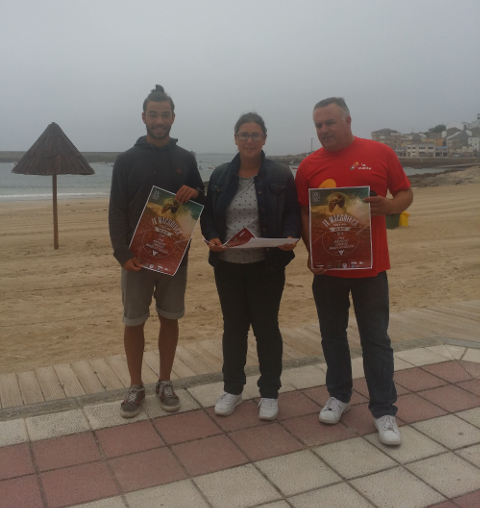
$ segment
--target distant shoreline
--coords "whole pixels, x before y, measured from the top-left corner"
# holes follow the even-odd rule
[[[473,183],[480,183],[480,165],[475,165],[466,169],[460,168],[453,168],[447,169],[442,172],[434,173],[413,174],[408,175],[412,188],[425,187],[435,187],[447,185],[453,185]],[[109,196],[109,192],[102,193],[100,192],[76,193],[72,192],[59,192],[57,197],[59,202],[65,203],[81,200],[85,201],[96,200],[100,202],[108,202]],[[25,203],[39,201],[51,201],[52,197],[51,193],[47,192],[43,194],[18,195],[10,197],[0,196],[0,207],[8,203]]]
[[[399,159],[403,167],[408,167],[418,169],[425,168],[451,166],[471,166],[480,163],[480,158],[468,157],[438,157],[412,158],[400,157]],[[113,163],[120,152],[82,152],[82,154],[89,163]],[[9,163],[18,162],[26,152],[24,151],[0,151],[0,162],[5,163]],[[298,164],[309,154],[303,153],[303,154],[280,156],[269,155],[268,157],[274,160],[288,164]]]

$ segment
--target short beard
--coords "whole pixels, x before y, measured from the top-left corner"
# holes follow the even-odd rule
[[[159,136],[154,133],[148,126],[146,126],[147,134],[152,138],[158,140],[163,140],[169,137],[169,135],[171,128],[168,128],[164,135]]]

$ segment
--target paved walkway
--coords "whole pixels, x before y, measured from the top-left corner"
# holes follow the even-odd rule
[[[284,372],[279,419],[273,422],[258,421],[256,378],[250,376],[244,393],[245,400],[230,417],[222,418],[214,415],[212,405],[222,390],[221,383],[194,385],[178,390],[182,403],[181,413],[170,415],[161,410],[150,386],[142,412],[133,420],[123,420],[118,413],[119,402],[76,403],[67,410],[51,413],[48,404],[41,415],[20,417],[0,413],[0,508],[55,508],[75,506],[85,508],[230,508],[259,507],[269,508],[370,507],[415,508],[480,507],[480,349],[473,342],[470,347],[449,344],[396,351],[396,381],[399,394],[397,419],[401,426],[403,442],[399,448],[389,448],[379,443],[367,406],[366,389],[360,357],[353,360],[355,382],[352,408],[337,426],[323,426],[318,421],[318,412],[327,398],[324,363],[288,369]],[[42,413],[38,406],[33,412]]]
[[[99,358],[37,368],[31,371],[0,374],[0,420],[2,417],[2,410],[46,402],[99,394],[125,388],[131,384],[125,355],[117,354],[104,358]],[[407,343],[406,348],[412,348],[411,341],[425,342],[422,346],[442,343],[442,338],[447,337],[451,340],[480,342],[480,300],[472,300],[443,306],[439,305],[390,313],[389,331],[394,349],[402,348],[402,343]],[[178,344],[171,379],[183,379],[203,375],[211,375],[220,372],[223,364],[222,341],[218,338]],[[296,363],[307,363],[312,359],[323,359],[318,322],[294,328],[282,328],[284,365],[288,367]],[[158,351],[145,351],[142,373],[144,383],[156,383],[159,371]],[[348,330],[349,345],[356,354],[360,348],[360,340],[356,320],[351,318]],[[247,356],[247,367],[258,366],[254,336],[252,332],[249,336],[249,350]]]

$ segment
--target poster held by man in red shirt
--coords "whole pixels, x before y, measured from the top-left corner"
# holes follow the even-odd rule
[[[370,186],[358,186],[360,187],[326,188],[309,189],[310,231],[310,254],[311,268],[323,267],[329,270],[363,269],[372,268],[372,249],[371,234],[370,205],[363,200],[369,196]]]

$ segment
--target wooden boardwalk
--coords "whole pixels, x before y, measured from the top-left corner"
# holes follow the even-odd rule
[[[99,393],[122,388],[129,386],[129,375],[124,355],[114,355],[106,358],[87,360],[39,368],[31,371],[5,374],[0,374],[0,408],[9,408],[91,394]],[[391,314],[390,321],[389,334],[393,342],[400,342],[418,339],[445,338],[480,342],[480,299],[451,305],[409,310]],[[221,338],[179,345],[173,368],[173,379],[184,378],[204,374],[220,372],[222,365]],[[282,328],[284,343],[284,361],[322,354],[318,323],[293,329]],[[143,379],[146,384],[157,382],[158,377],[159,360],[157,351],[149,351],[144,354]],[[351,318],[351,323],[348,330],[351,347],[355,348],[361,346],[355,320]],[[250,334],[247,366],[258,365],[254,337]]]

